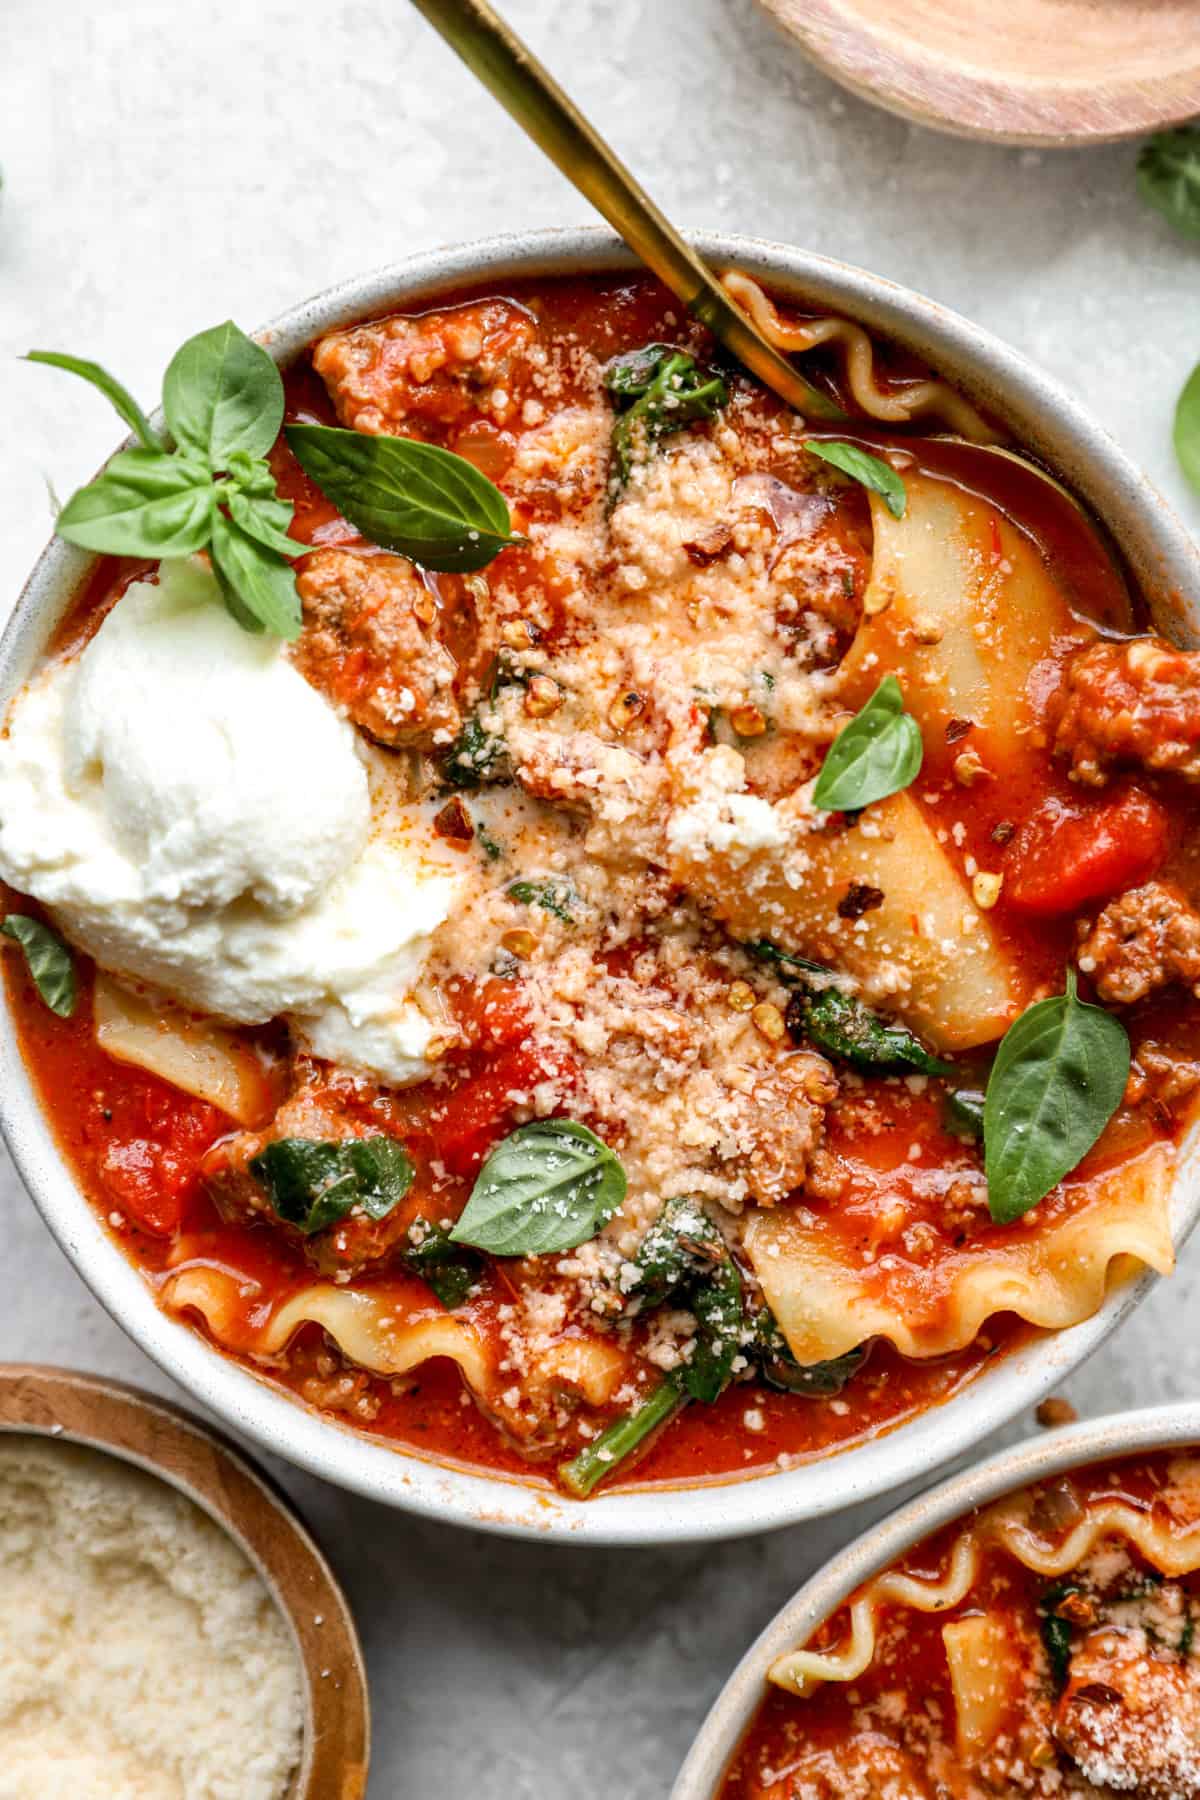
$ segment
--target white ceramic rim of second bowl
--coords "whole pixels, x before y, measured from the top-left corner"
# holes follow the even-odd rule
[[[423,1459],[341,1428],[255,1377],[160,1310],[148,1285],[107,1234],[77,1187],[42,1113],[17,1045],[10,1011],[0,1006],[0,1124],[18,1169],[53,1235],[95,1296],[141,1348],[195,1399],[261,1449],[367,1498],[429,1518],[510,1536],[591,1545],[648,1545],[713,1540],[762,1532],[848,1508],[919,1479],[958,1457],[1058,1384],[1105,1339],[1154,1283],[1149,1272],[1114,1287],[1095,1316],[1066,1331],[1041,1337],[983,1370],[963,1391],[889,1433],[821,1460],[750,1479],[604,1495],[582,1504],[521,1483]],[[1182,525],[1116,445],[1063,389],[998,340],[934,302],[863,271],[780,245],[735,236],[697,233],[691,239],[714,264],[738,267],[849,313],[916,350],[1013,424],[1017,439],[1045,457],[1112,528],[1145,584],[1168,610],[1179,592],[1200,592],[1200,560]],[[322,331],[462,287],[520,277],[633,270],[640,266],[619,241],[603,230],[581,228],[511,236],[430,252],[338,285],[289,311],[258,335],[283,362]],[[0,704],[21,684],[88,566],[89,559],[56,539],[42,554],[0,643]],[[1178,1247],[1200,1214],[1200,1180],[1189,1167],[1175,1184],[1172,1225]]]
[[[856,1589],[945,1525],[1026,1485],[1108,1457],[1117,1458],[1200,1443],[1200,1402],[1184,1402],[1110,1415],[1072,1425],[1007,1448],[919,1496],[861,1534],[798,1590],[749,1647],[713,1704],[672,1787],[669,1800],[715,1800],[724,1773],[767,1690],[767,1670],[777,1657],[806,1642],[818,1625],[836,1611]]]

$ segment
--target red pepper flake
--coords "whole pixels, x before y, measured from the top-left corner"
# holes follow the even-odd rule
[[[855,881],[850,883],[846,893],[839,901],[836,910],[840,917],[850,920],[854,920],[879,907],[883,904],[885,897],[884,891],[861,882]]]
[[[457,842],[470,842],[475,834],[474,823],[463,799],[459,796],[453,796],[436,815],[433,823],[435,834],[442,839]]]
[[[948,746],[952,746],[962,741],[974,727],[974,721],[962,718],[951,718],[945,726],[945,740]]]
[[[721,558],[733,543],[733,528],[725,522],[712,527],[698,538],[683,543],[682,547],[691,562],[698,567],[707,567]]]
[[[993,842],[1003,845],[1010,841],[1016,830],[1015,822],[1008,820],[1000,820],[991,830],[990,837]]]

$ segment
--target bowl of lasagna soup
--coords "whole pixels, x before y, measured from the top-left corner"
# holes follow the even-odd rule
[[[905,1796],[1021,1794],[1100,1797],[1132,1793],[1150,1800],[1183,1800],[1200,1792],[1195,1616],[1200,1604],[1200,1413],[1190,1404],[1104,1418],[1007,1451],[928,1494],[862,1536],[798,1593],[747,1654],[711,1712],[672,1792],[672,1800],[822,1800],[835,1794]]]
[[[266,1448],[382,1502],[495,1530],[624,1543],[735,1534],[818,1515],[892,1488],[961,1452],[1063,1378],[1171,1263],[1197,1209],[1187,1130],[1200,1090],[1200,671],[1196,550],[1161,500],[1062,390],[971,324],[870,274],[739,238],[698,238],[735,298],[808,377],[809,411],[788,413],[606,235],[573,231],[436,252],[318,296],[251,339],[227,321],[180,347],[153,418],[96,366],[45,356],[115,395],[134,440],[64,508],[0,651],[0,1115],[20,1171],[53,1232],[99,1299],[176,1380]]]

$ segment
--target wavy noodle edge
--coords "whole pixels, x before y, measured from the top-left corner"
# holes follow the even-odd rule
[[[1027,1492],[989,1507],[957,1537],[943,1575],[934,1581],[889,1568],[850,1601],[850,1632],[842,1649],[828,1652],[793,1650],[774,1660],[767,1673],[770,1683],[805,1698],[823,1683],[855,1681],[871,1665],[877,1645],[879,1611],[887,1602],[927,1614],[943,1613],[962,1603],[977,1579],[984,1547],[996,1542],[1028,1570],[1045,1577],[1060,1577],[1075,1569],[1104,1536],[1119,1535],[1165,1576],[1181,1576],[1200,1568],[1200,1524],[1174,1532],[1128,1502],[1109,1500],[1089,1503],[1086,1516],[1058,1545],[1036,1536],[1021,1511],[1031,1503]]]

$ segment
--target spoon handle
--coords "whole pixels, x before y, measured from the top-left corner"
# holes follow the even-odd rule
[[[528,134],[617,231],[634,252],[735,357],[794,409],[822,419],[845,418],[840,408],[805,379],[757,330],[520,38],[505,23],[486,0],[412,0],[414,4]]]

